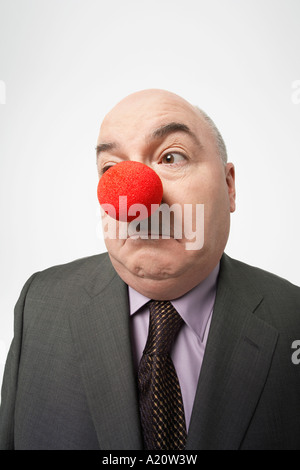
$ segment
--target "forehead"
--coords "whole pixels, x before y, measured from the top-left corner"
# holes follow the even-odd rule
[[[136,95],[129,97],[121,102],[107,114],[102,123],[98,141],[102,141],[111,140],[116,138],[121,139],[124,135],[127,139],[130,135],[133,139],[136,136],[137,130],[140,137],[145,136],[154,129],[171,122],[178,122],[187,125],[190,129],[196,133],[200,131],[201,133],[205,132],[205,124],[194,107],[187,102],[176,95],[150,94],[141,95]]]

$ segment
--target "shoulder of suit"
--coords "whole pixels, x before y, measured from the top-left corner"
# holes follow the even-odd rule
[[[300,288],[287,280],[267,271],[230,258],[228,255],[224,254],[221,261],[222,276],[229,279],[228,283],[230,290],[240,297],[245,299],[250,295],[260,296],[268,310],[279,316],[289,322],[291,318],[294,318],[298,331],[299,329],[300,297]]]
[[[93,294],[94,283],[97,285],[97,292],[108,283],[116,274],[107,253],[106,253],[78,259],[68,263],[51,267],[32,275],[28,294],[30,298],[40,299],[55,298],[58,300],[68,299],[76,303],[80,297],[81,302],[86,297],[89,299]]]
[[[247,279],[255,286],[262,291],[267,291],[271,288],[274,289],[275,287],[280,290],[289,290],[295,293],[296,296],[300,294],[300,287],[293,284],[289,281],[273,273],[267,271],[258,267],[253,266],[232,258],[224,253],[222,260],[226,266],[227,271],[231,271],[232,276],[237,279]]]

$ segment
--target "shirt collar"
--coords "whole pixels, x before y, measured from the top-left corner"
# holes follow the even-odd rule
[[[172,304],[181,316],[185,322],[195,333],[202,342],[207,324],[213,309],[216,293],[217,279],[219,271],[220,263],[218,264],[207,277],[203,281],[181,297],[171,301]],[[149,299],[128,285],[130,311],[130,315],[137,313],[150,299]]]

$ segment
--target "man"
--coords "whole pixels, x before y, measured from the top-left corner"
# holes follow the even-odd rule
[[[214,124],[204,113],[176,95],[162,90],[146,90],[131,95],[120,102],[103,120],[97,144],[97,163],[100,177],[109,168],[125,160],[141,162],[151,167],[159,176],[163,184],[163,204],[186,204],[204,204],[204,243],[201,249],[187,250],[184,232],[182,238],[158,239],[129,237],[125,239],[106,238],[108,253],[80,260],[33,275],[25,285],[15,310],[15,333],[7,363],[3,385],[0,421],[0,446],[4,449],[103,449],[184,448],[188,450],[217,449],[300,449],[300,367],[292,361],[292,343],[300,337],[300,289],[281,278],[231,259],[224,252],[229,233],[230,215],[235,209],[235,182],[234,165],[227,163],[224,143]],[[159,436],[152,417],[162,409],[143,387],[143,383],[157,385],[156,376],[144,380],[142,364],[150,341],[149,310],[151,320],[155,301],[166,301],[174,316],[182,320],[169,354],[179,383],[180,413],[184,412],[180,426],[184,427],[182,447],[173,447],[169,444],[147,444],[148,434]],[[167,433],[175,427],[167,422],[175,405],[160,418]],[[166,396],[171,398],[173,392],[158,387],[158,393],[166,405]],[[155,353],[149,354],[154,362]]]

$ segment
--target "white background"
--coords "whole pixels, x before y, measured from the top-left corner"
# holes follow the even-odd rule
[[[232,217],[231,235],[226,251],[231,256],[273,272],[300,285],[299,263],[300,141],[300,95],[293,87],[300,78],[300,0],[290,0],[0,0],[0,224],[0,383],[6,355],[13,332],[13,308],[23,284],[32,273],[53,265],[105,251],[104,243],[99,230],[99,212],[96,194],[97,179],[94,149],[101,120],[107,111],[128,93],[147,88],[162,88],[175,92],[207,111],[216,122],[227,143],[229,158],[236,166],[237,190],[237,211]]]

